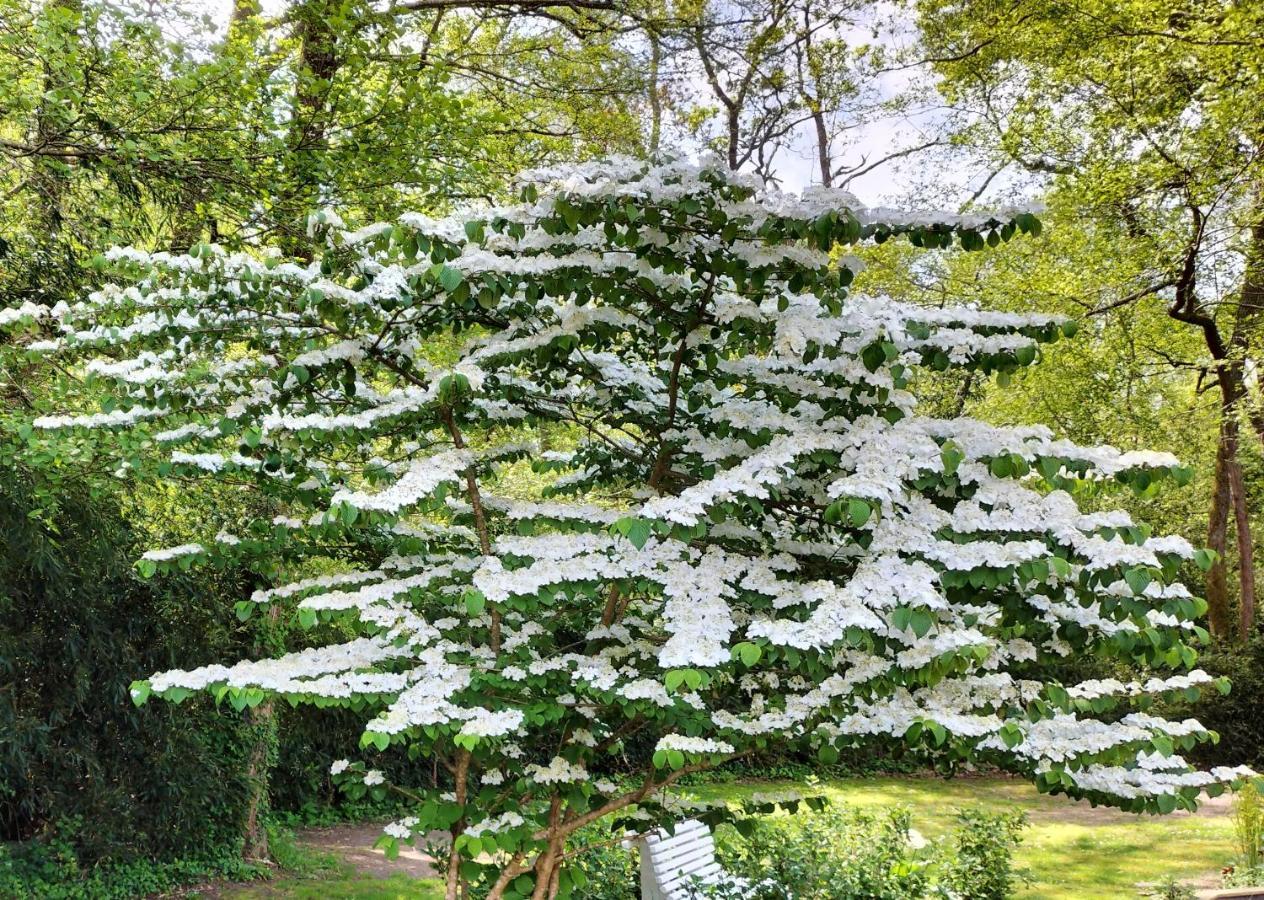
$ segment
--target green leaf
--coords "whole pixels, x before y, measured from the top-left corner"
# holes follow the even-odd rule
[[[130,686],[130,693],[133,703],[138,707],[144,704],[150,695],[151,691],[151,684],[146,680],[138,680],[132,682]]]
[[[461,271],[449,266],[444,265],[439,272],[438,279],[440,284],[446,293],[454,293],[464,280]]]
[[[934,618],[930,611],[924,608],[912,609],[909,625],[918,638],[924,637],[931,629],[934,622]]]
[[[256,604],[250,600],[241,600],[234,604],[235,613],[238,620],[245,621],[251,617],[254,611]]]
[[[1021,729],[1014,723],[1008,723],[1001,728],[999,734],[1008,749],[1012,749],[1024,740],[1023,734]]]
[[[870,506],[867,502],[857,499],[852,499],[848,501],[848,514],[853,526],[858,528],[863,526],[868,520],[872,511]]]
[[[874,342],[868,345],[861,350],[861,358],[864,365],[869,372],[876,372],[886,361],[886,354],[881,343]]]
[[[643,548],[647,542],[652,530],[651,523],[647,520],[638,518],[633,520],[626,534],[627,538],[638,550]]]
[[[310,629],[316,624],[317,618],[317,611],[311,608],[300,606],[297,611],[297,615],[300,626],[304,629]]]
[[[470,617],[477,617],[482,614],[486,606],[486,599],[482,592],[475,590],[469,590],[465,592],[464,598],[466,609]]]
[[[759,645],[749,642],[743,642],[734,646],[733,651],[746,667],[752,667],[758,662],[762,655],[762,651]]]
[[[1152,580],[1151,575],[1146,569],[1140,567],[1127,570],[1124,574],[1124,579],[1135,596],[1139,596],[1143,595],[1146,589],[1150,584]]]

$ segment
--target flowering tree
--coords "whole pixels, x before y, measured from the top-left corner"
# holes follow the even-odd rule
[[[331,212],[312,220],[326,253],[308,267],[199,245],[187,257],[114,250],[106,259],[126,278],[51,316],[61,333],[28,348],[84,357],[81,370],[112,389],[105,411],[37,419],[36,429],[125,428],[165,448],[164,472],[241,481],[266,494],[275,519],[243,522],[201,543],[148,552],[138,564],[145,575],[204,562],[337,556],[350,543],[370,561],[258,592],[238,609],[291,608],[301,624],[356,637],[285,656],[158,674],[133,686],[136,702],[204,690],[243,709],[269,696],[365,711],[364,755],[402,747],[438,761],[447,774],[442,786],[390,785],[416,801],[414,814],[388,828],[387,843],[448,831],[447,897],[467,886],[490,898],[570,896],[582,882],[570,862],[601,819],[618,835],[678,817],[666,788],[682,776],[774,746],[807,745],[829,762],[841,747],[903,744],[1028,775],[1042,789],[1143,811],[1171,811],[1250,773],[1193,771],[1178,752],[1213,737],[1195,721],[1168,722],[1143,711],[1154,696],[1194,693],[1211,678],[1193,670],[1204,605],[1175,580],[1183,560],[1210,561],[1179,538],[1155,538],[1123,513],[1081,514],[1068,492],[1084,481],[1121,481],[1142,492],[1189,475],[1169,456],[1075,446],[1043,430],[918,416],[908,384],[920,366],[1011,373],[1071,326],[1045,317],[917,307],[846,293],[857,264],[836,248],[901,235],[924,247],[978,250],[1040,227],[1029,213],[966,217],[868,212],[837,190],[793,198],[762,190],[719,166],[617,162],[533,174],[519,204],[437,221],[417,214],[349,233]],[[1049,683],[1035,676],[1051,659],[1085,653],[1117,657],[1159,671],[1146,682]],[[380,772],[342,761],[333,770],[353,791],[387,789]],[[634,775],[617,781],[589,776],[607,753],[629,753]]]

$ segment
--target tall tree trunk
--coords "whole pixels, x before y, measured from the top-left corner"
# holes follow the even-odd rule
[[[37,148],[44,148],[63,139],[62,127],[69,112],[56,98],[59,91],[65,87],[69,72],[53,68],[55,64],[68,61],[80,46],[79,30],[82,23],[83,13],[81,0],[48,0],[43,11],[43,27],[52,40],[63,41],[66,46],[48,54],[41,62],[43,67],[41,79],[42,99],[36,111],[32,131],[32,144]],[[29,184],[37,198],[35,209],[39,219],[39,239],[50,255],[61,245],[60,234],[63,221],[63,208],[68,181],[64,168],[70,161],[36,153],[33,157],[33,169]],[[61,264],[49,259],[48,265]]]
[[[1239,559],[1240,615],[1239,639],[1246,641],[1251,634],[1254,626],[1255,596],[1252,531],[1249,516],[1245,483],[1240,463],[1237,456],[1238,438],[1238,424],[1236,418],[1228,418],[1225,423],[1226,467],[1234,516],[1236,543]]]
[[[272,698],[268,698],[258,705],[246,711],[245,721],[254,738],[247,766],[246,774],[250,792],[243,830],[243,857],[247,860],[265,860],[269,858],[269,844],[264,819],[268,806],[271,769],[275,762],[278,740],[278,727]],[[273,604],[267,614],[259,645],[265,654],[275,641],[280,611],[280,604]]]
[[[294,10],[300,42],[299,65],[292,108],[293,116],[288,137],[287,198],[280,211],[284,221],[277,223],[281,229],[283,249],[293,255],[310,261],[311,251],[305,238],[306,216],[315,210],[320,200],[320,189],[324,176],[324,163],[333,79],[342,64],[333,22],[338,0],[307,0]]]
[[[1255,206],[1255,217],[1248,231],[1249,240],[1242,285],[1228,346],[1217,369],[1222,395],[1221,449],[1225,454],[1225,475],[1230,491],[1239,557],[1239,640],[1246,642],[1255,630],[1255,586],[1253,562],[1253,548],[1247,491],[1238,455],[1239,416],[1244,413],[1259,439],[1264,443],[1264,417],[1257,403],[1248,396],[1245,374],[1245,361],[1256,347],[1261,315],[1264,310],[1264,190]]]
[[[1231,491],[1222,421],[1218,443],[1213,478],[1212,500],[1208,526],[1207,547],[1217,553],[1217,560],[1207,573],[1205,589],[1208,606],[1208,621],[1211,634],[1222,641],[1232,639],[1231,599],[1229,592],[1227,574],[1227,534],[1231,505]]]
[[[1256,207],[1256,219],[1250,227],[1250,240],[1239,303],[1238,318],[1244,320],[1242,342],[1249,347],[1256,346],[1257,330],[1261,314],[1264,310],[1264,196]],[[1253,592],[1249,595],[1244,594],[1240,608],[1241,640],[1249,641],[1255,631],[1255,605]],[[1264,442],[1264,413],[1258,403],[1248,403],[1250,420],[1260,439]],[[1245,508],[1241,515],[1247,515]]]
[[[651,156],[656,156],[660,150],[662,117],[662,103],[660,77],[660,69],[662,57],[662,45],[660,37],[656,31],[652,30],[648,32],[651,50],[649,76],[649,99],[651,114],[651,128],[649,144],[649,152]]]
[[[822,185],[827,188],[832,186],[832,162],[830,154],[830,141],[823,113],[818,102],[813,101],[811,111],[811,115],[816,135],[818,161]]]

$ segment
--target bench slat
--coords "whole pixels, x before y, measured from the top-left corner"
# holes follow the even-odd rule
[[[707,884],[737,881],[726,874],[716,859],[714,838],[708,826],[697,820],[688,820],[677,825],[671,835],[664,829],[640,838],[642,900],[686,900],[688,885],[695,879]]]

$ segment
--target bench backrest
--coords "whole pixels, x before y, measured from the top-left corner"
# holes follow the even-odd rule
[[[643,900],[683,900],[688,897],[687,886],[694,877],[713,884],[724,874],[716,860],[713,836],[708,826],[694,819],[676,824],[673,835],[662,829],[645,836],[641,842],[641,879]]]

